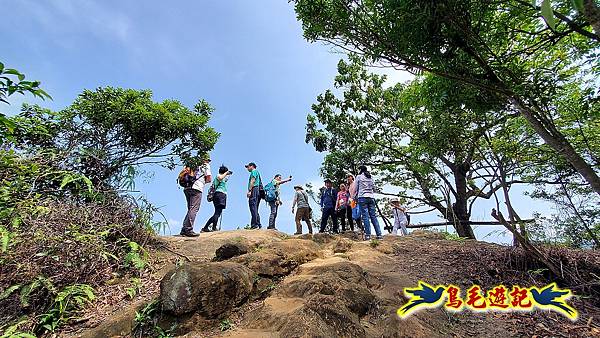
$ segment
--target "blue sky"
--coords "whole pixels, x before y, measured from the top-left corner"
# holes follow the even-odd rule
[[[310,44],[302,38],[301,24],[296,20],[292,5],[282,0],[264,0],[259,3],[245,0],[213,1],[179,1],[171,3],[151,1],[137,2],[132,1],[0,0],[0,8],[5,14],[0,22],[1,60],[7,67],[19,69],[31,79],[41,80],[44,88],[54,99],[41,105],[57,110],[67,106],[83,90],[107,85],[139,89],[152,89],[155,100],[176,99],[190,107],[201,97],[216,108],[210,125],[222,134],[212,156],[214,173],[222,162],[235,172],[229,184],[228,208],[224,212],[223,229],[232,229],[250,222],[245,190],[248,175],[243,165],[253,160],[266,180],[277,173],[294,176],[293,183],[320,182],[318,171],[323,156],[304,142],[306,116],[317,95],[332,85],[337,62],[342,56],[324,44]],[[137,186],[154,204],[161,207],[170,224],[172,233],[178,232],[185,213],[185,198],[175,182],[176,172],[153,166],[154,177],[139,182]],[[295,229],[291,212],[292,184],[282,186],[284,204],[280,209],[277,228],[290,233]],[[517,208],[525,216],[530,216],[533,210],[549,207],[523,198],[517,198]],[[199,229],[212,213],[213,207],[204,200],[195,227]],[[14,113],[22,102],[38,102],[31,97],[13,97],[11,107],[2,107],[5,112]],[[473,219],[486,219],[492,204],[485,203],[474,212]],[[392,70],[386,71],[391,82],[407,80],[406,74]],[[477,228],[479,238],[499,228]],[[261,205],[262,223],[266,225],[268,217],[267,206]],[[417,222],[437,220],[435,215],[412,219]],[[504,242],[508,239],[494,234],[485,239]]]

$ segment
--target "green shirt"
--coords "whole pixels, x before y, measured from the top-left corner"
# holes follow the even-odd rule
[[[277,201],[280,201],[280,189],[281,181],[278,181],[274,179],[271,181],[275,188],[277,199]]]
[[[260,174],[257,169],[253,169],[250,174],[248,186],[248,190],[250,190],[254,187],[258,187],[260,184]],[[250,186],[251,181],[254,176],[255,180],[255,181],[253,186]]]
[[[227,183],[228,177],[226,177],[221,181],[220,182],[217,176],[213,181],[213,185],[215,186],[215,192],[221,192],[226,194],[227,192]]]

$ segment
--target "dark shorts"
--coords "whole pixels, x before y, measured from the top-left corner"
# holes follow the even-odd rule
[[[218,206],[223,208],[224,209],[226,208],[226,204],[227,196],[225,193],[218,191],[214,193],[213,199],[213,203],[216,208]]]

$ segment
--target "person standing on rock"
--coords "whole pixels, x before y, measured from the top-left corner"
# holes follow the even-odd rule
[[[265,186],[265,189],[267,197],[266,200],[269,204],[271,212],[269,219],[269,224],[267,229],[276,229],[275,225],[275,221],[277,216],[278,208],[282,203],[280,196],[280,185],[284,184],[292,180],[292,176],[284,180],[282,178],[282,174],[277,174],[271,182]],[[269,193],[271,189],[274,190],[275,197],[274,195],[275,200],[269,200]]]
[[[348,173],[347,180],[347,185],[350,196],[349,203],[351,210],[351,216],[352,220],[356,223],[358,230],[362,231],[363,228],[362,223],[360,216],[360,211],[358,205],[358,201],[354,197],[356,194],[356,184],[354,175]],[[354,224],[351,222],[351,227]]]
[[[249,203],[249,207],[251,215],[251,220],[250,225],[251,229],[259,229],[262,227],[260,222],[259,207],[260,202],[261,198],[260,193],[260,187],[262,186],[262,182],[261,177],[254,162],[251,162],[245,166],[250,173],[248,185],[248,189],[247,196]]]
[[[342,229],[342,233],[346,231],[346,218],[349,224],[349,228],[354,232],[354,228],[352,220],[352,209],[350,205],[350,195],[347,189],[345,184],[340,184],[340,190],[337,195],[336,206],[336,211],[338,219],[340,219]]]
[[[183,188],[187,204],[187,212],[183,222],[182,228],[180,235],[188,237],[195,237],[200,235],[194,232],[193,228],[196,216],[199,210],[201,203],[203,191],[205,184],[211,182],[212,178],[210,168],[210,158],[206,157],[203,162],[203,164],[194,171],[190,171],[193,183],[188,187]]]
[[[227,182],[229,177],[232,173],[226,166],[222,165],[219,169],[219,173],[212,183],[212,185],[214,188],[214,193],[212,201],[214,206],[214,213],[208,220],[202,230],[204,232],[216,231],[218,222],[223,210],[226,209],[227,191]],[[212,225],[212,229],[209,229],[209,225],[213,224]]]
[[[408,235],[407,227],[408,221],[406,214],[406,208],[400,205],[400,202],[398,198],[392,198],[391,202],[392,208],[392,212],[394,216],[394,224],[392,232],[393,235],[397,235],[399,227],[403,236]]]
[[[309,203],[308,195],[303,189],[303,187],[298,185],[294,187],[295,191],[295,194],[292,206],[292,214],[297,204],[298,208],[295,215],[296,231],[295,235],[302,235],[302,228],[301,221],[304,220],[307,224],[309,234],[313,233],[312,229],[311,220],[311,211]]]
[[[326,230],[327,224],[329,217],[331,217],[333,222],[333,227],[332,231],[337,234],[339,232],[338,228],[337,217],[336,213],[335,208],[337,197],[337,191],[333,188],[331,180],[327,179],[325,181],[325,188],[322,193],[320,203],[322,214],[321,221],[321,225],[319,231],[321,234]]]
[[[374,183],[370,173],[364,165],[359,167],[359,174],[356,178],[356,190],[354,198],[357,199],[361,214],[364,226],[365,240],[370,240],[371,232],[370,221],[372,222],[376,233],[377,239],[383,239],[376,213],[376,208],[374,196]]]

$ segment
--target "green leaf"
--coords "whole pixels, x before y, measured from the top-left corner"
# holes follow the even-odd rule
[[[579,11],[580,12],[584,11],[583,0],[571,0],[573,7]]]
[[[4,65],[1,61],[0,63],[0,75],[3,71],[4,69]]]
[[[18,76],[22,74],[21,73],[15,69],[9,69],[11,68],[4,70],[5,75],[6,74],[9,74]]]
[[[65,174],[65,176],[64,176],[60,186],[59,189],[63,189],[65,186],[73,181],[73,176],[69,174]]]
[[[7,118],[3,115],[0,112],[0,126],[2,125],[11,133],[13,132],[17,125],[11,120]]]
[[[6,252],[8,249],[11,238],[14,236],[9,230],[3,227],[0,227],[0,252]]]
[[[541,7],[541,13],[549,27],[553,30],[555,30],[555,20],[552,8],[550,2],[550,0],[543,0]]]
[[[21,286],[21,284],[17,284],[10,287],[0,294],[0,301],[5,299],[9,297],[14,291],[18,290]]]

